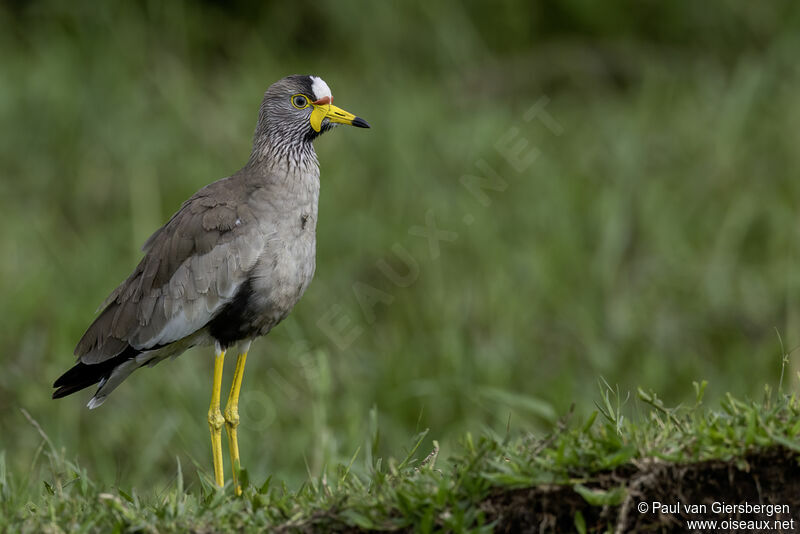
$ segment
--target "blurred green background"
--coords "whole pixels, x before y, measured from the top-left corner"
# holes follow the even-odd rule
[[[328,81],[339,105],[371,121],[372,130],[339,129],[317,141],[323,183],[318,232],[318,264],[315,282],[287,321],[253,347],[244,381],[240,437],[244,464],[257,482],[272,473],[294,485],[361,450],[353,468],[363,470],[376,411],[380,455],[399,454],[424,427],[448,450],[465,431],[542,432],[574,402],[582,415],[592,411],[600,375],[623,390],[653,389],[672,404],[690,397],[692,380],[709,379],[708,395],[760,396],[765,383],[777,385],[781,371],[780,331],[787,352],[800,343],[800,229],[796,207],[800,194],[800,15],[793,2],[593,2],[589,0],[476,2],[82,2],[10,2],[0,7],[0,248],[0,339],[4,356],[0,382],[0,445],[13,472],[26,475],[42,439],[19,412],[28,410],[55,443],[103,483],[162,487],[174,479],[176,461],[211,469],[207,417],[213,355],[205,348],[135,374],[97,411],[84,408],[92,389],[57,402],[50,399],[52,381],[73,363],[72,350],[102,300],[134,268],[142,242],[195,190],[236,170],[247,160],[260,97],[269,84],[290,73],[314,73]],[[504,191],[485,190],[487,205],[463,186],[463,175],[480,175],[477,165],[489,165],[506,185]],[[449,236],[432,249],[420,232],[429,216]],[[406,284],[397,285],[384,274],[388,266],[405,273],[408,255],[416,267]],[[381,299],[365,312],[354,295],[354,286]],[[519,144],[527,160],[516,164],[502,155]],[[524,120],[537,102],[546,113]],[[226,368],[226,388],[232,374],[232,357]]]

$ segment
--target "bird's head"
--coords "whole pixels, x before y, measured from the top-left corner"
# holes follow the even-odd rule
[[[282,79],[270,86],[265,93],[260,112],[256,135],[265,134],[273,142],[304,144],[311,142],[322,133],[331,129],[337,124],[345,124],[368,129],[369,125],[364,119],[333,105],[333,96],[329,87],[320,77],[307,75],[293,75]]]

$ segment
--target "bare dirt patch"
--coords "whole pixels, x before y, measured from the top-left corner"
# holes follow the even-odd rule
[[[624,486],[628,496],[621,505],[592,506],[570,486],[545,486],[512,490],[497,489],[480,504],[489,520],[495,522],[495,531],[512,533],[541,532],[574,532],[576,528],[575,518],[578,511],[582,515],[587,532],[688,532],[687,520],[715,520],[720,522],[714,532],[743,532],[749,529],[724,527],[723,520],[748,521],[789,521],[794,519],[795,532],[800,530],[800,457],[796,452],[776,447],[752,453],[743,458],[726,461],[717,460],[686,464],[675,464],[656,460],[629,465],[608,473],[602,473],[583,485],[590,488],[608,490]],[[731,504],[788,504],[789,513],[713,513],[711,504],[716,501]],[[666,504],[706,504],[707,513],[653,513],[651,508],[654,501]],[[637,509],[641,502],[648,503],[648,511],[643,513]],[[770,532],[792,531],[770,528]]]

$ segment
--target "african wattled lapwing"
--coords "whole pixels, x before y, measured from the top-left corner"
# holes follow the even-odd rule
[[[316,229],[320,183],[318,162],[312,142],[339,123],[368,128],[366,121],[333,105],[333,97],[327,83],[317,76],[294,75],[276,82],[266,91],[260,109],[251,155],[246,165],[231,176],[212,183],[195,193],[143,246],[144,256],[130,276],[106,298],[100,313],[74,349],[78,362],[54,382],[53,398],[64,397],[97,383],[99,387],[87,405],[94,409],[137,368],[153,365],[197,345],[213,345],[215,349],[213,384],[208,420],[211,433],[215,482],[224,485],[221,433],[223,424],[227,429],[235,492],[242,493],[235,476],[239,467],[237,428],[239,421],[238,402],[246,356],[252,340],[264,335],[288,315],[308,287],[315,270]],[[238,357],[225,411],[220,411],[220,394],[225,351],[237,345]]]

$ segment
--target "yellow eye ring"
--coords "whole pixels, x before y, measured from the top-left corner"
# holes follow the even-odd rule
[[[306,109],[309,105],[309,101],[307,97],[301,94],[296,94],[291,97],[291,105],[297,109]]]

